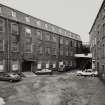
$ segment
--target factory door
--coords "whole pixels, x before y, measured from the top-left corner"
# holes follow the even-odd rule
[[[32,63],[34,62],[25,60],[22,62],[22,72],[31,72],[32,70]]]

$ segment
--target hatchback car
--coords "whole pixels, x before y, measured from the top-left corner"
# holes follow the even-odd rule
[[[20,81],[21,80],[21,76],[17,75],[19,74],[13,73],[6,73],[2,72],[4,73],[0,73],[0,80],[3,81],[12,81],[10,82],[16,81]]]
[[[86,69],[88,70],[81,71],[77,71],[77,75],[80,76],[97,76],[98,74],[98,72],[96,71],[90,70],[92,69]]]

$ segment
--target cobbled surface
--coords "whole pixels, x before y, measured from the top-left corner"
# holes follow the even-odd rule
[[[50,75],[40,75],[33,77],[24,78],[22,81],[14,83],[4,82],[0,81],[0,97],[3,98],[6,104],[4,105],[105,105],[105,85],[96,77],[86,77],[76,76],[76,75],[75,71],[74,73],[65,73]]]

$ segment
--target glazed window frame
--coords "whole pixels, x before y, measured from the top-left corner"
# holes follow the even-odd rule
[[[25,37],[32,37],[32,32],[31,28],[27,27],[25,27]]]
[[[30,18],[31,17],[27,16],[26,15],[25,20],[27,23],[30,23]]]
[[[65,41],[65,45],[68,46],[69,44],[69,40],[67,38]]]
[[[1,41],[2,41],[2,50],[0,49],[0,51],[4,51],[5,50],[5,40],[0,40],[0,44],[1,44]],[[1,45],[0,46],[1,46]]]
[[[0,19],[1,22],[2,20],[2,24],[0,24],[0,26],[2,30],[0,30],[0,32],[5,32],[5,20],[4,19]]]
[[[43,40],[42,32],[39,30],[38,31],[37,29],[36,34],[38,40]],[[39,33],[40,33],[40,34],[39,35]]]
[[[60,44],[61,44],[65,43],[63,41],[65,40],[62,38],[60,38]]]
[[[38,52],[41,56],[43,53],[43,48],[44,47],[40,46],[38,48]]]
[[[50,33],[47,33],[46,31],[45,36],[45,41],[51,41],[51,37]]]
[[[11,25],[11,33],[14,35],[19,35],[19,25],[16,23],[12,22]],[[15,27],[16,28],[13,27],[14,25]],[[15,30],[14,31],[14,29],[15,29]]]
[[[50,55],[51,52],[51,48],[49,47],[45,47],[45,55]]]
[[[17,14],[16,11],[11,11],[11,15],[13,18],[17,18]]]
[[[0,14],[2,14],[2,6],[0,6]]]
[[[57,36],[53,35],[52,37],[52,41],[56,43],[57,41]]]
[[[3,66],[3,70],[1,71],[0,69],[0,72],[3,72],[5,69],[5,59],[1,59],[0,62],[0,67],[2,65]]]
[[[19,46],[16,42],[12,42],[11,45],[11,52],[19,52]],[[15,48],[17,50],[12,50]]]
[[[32,44],[26,43],[24,43],[24,53],[32,53],[33,51],[33,44],[31,43]],[[31,51],[27,51],[27,49],[29,50]],[[27,46],[28,44],[28,48]],[[29,48],[31,49],[28,49]]]
[[[57,48],[52,48],[52,54],[53,56],[57,56]]]

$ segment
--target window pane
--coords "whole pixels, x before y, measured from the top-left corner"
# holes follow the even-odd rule
[[[57,50],[58,49],[54,48],[52,50],[52,55],[57,55]]]
[[[16,12],[14,11],[12,11],[12,17],[15,17],[16,19]]]
[[[60,55],[63,55],[63,49],[60,49]]]
[[[13,61],[11,62],[12,64],[12,70],[15,71],[19,70],[20,68],[19,61]]]
[[[50,35],[47,33],[46,32],[45,39],[46,41],[50,41]]]
[[[11,51],[16,52],[18,51],[18,47],[17,43],[12,43],[11,46]]]
[[[16,35],[12,35],[11,38],[12,43],[13,42],[17,42],[18,41],[18,37]]]
[[[60,44],[63,44],[63,38],[60,38]]]
[[[0,51],[4,51],[4,40],[0,40]]]
[[[18,24],[14,23],[12,23],[11,26],[11,30],[13,34],[18,34],[19,33],[18,30],[19,32],[18,28]]]
[[[67,40],[65,40],[65,45],[68,45],[69,43],[69,41]]]
[[[52,37],[53,42],[57,42],[57,37],[55,36]]]
[[[3,32],[4,30],[4,22],[1,18],[0,20],[0,32]]]
[[[31,37],[31,29],[29,28],[25,28],[25,36],[27,37]]]
[[[26,17],[25,20],[26,18],[26,22],[30,22],[30,17]]]
[[[0,72],[3,72],[4,71],[5,61],[6,60],[0,60]]]
[[[39,49],[38,53],[41,54],[43,53],[43,49],[41,45],[39,48]]]
[[[30,37],[25,39],[26,43],[31,44],[32,42],[32,38]]]
[[[0,7],[0,14],[2,14],[2,7]]]
[[[40,40],[42,40],[42,35],[41,31],[37,31],[36,34],[37,34],[37,38]]]
[[[24,52],[29,53],[33,52],[32,51],[32,44],[26,44],[25,42],[24,48]]]
[[[66,48],[65,55],[68,56],[68,48]]]
[[[50,48],[48,47],[46,48],[45,49],[45,54],[48,55],[50,54]]]

